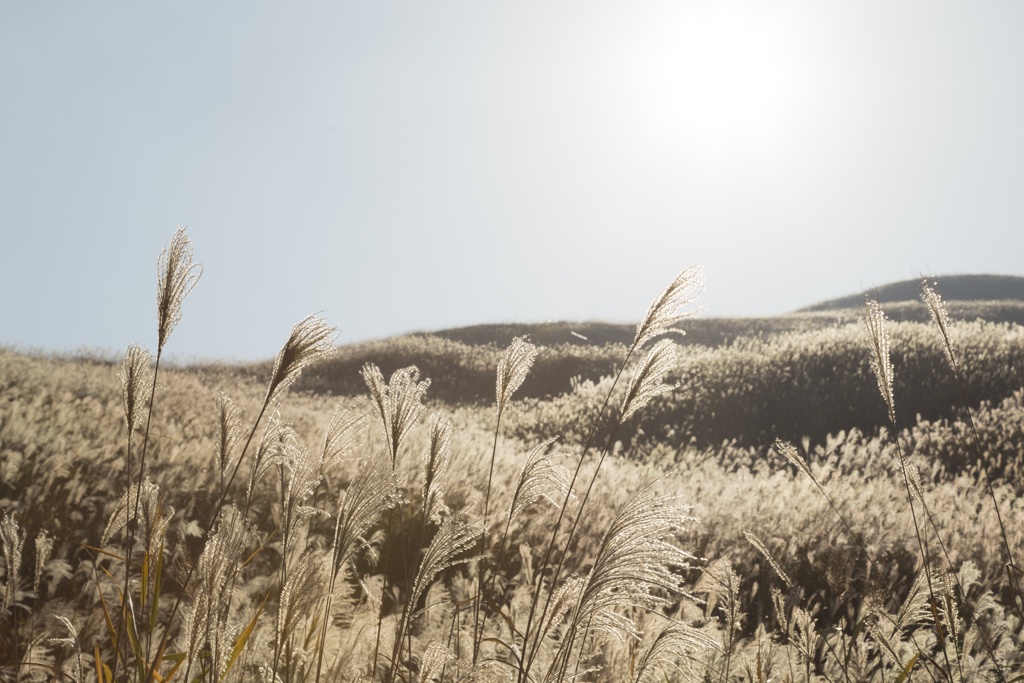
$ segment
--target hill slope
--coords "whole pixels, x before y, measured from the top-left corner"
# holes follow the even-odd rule
[[[1015,300],[1024,301],[1024,277],[1001,275],[955,275],[928,279],[938,281],[941,294],[946,301],[996,301]],[[915,279],[892,283],[871,289],[870,293],[878,299],[880,303],[886,303],[917,300],[920,295],[920,280]],[[864,302],[863,294],[859,293],[817,303],[799,310],[803,312],[825,311],[861,307]]]

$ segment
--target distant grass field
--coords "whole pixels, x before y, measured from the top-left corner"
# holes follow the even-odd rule
[[[170,366],[132,347],[122,361],[0,352],[0,681],[388,681],[1012,681],[1024,676],[1024,611],[1020,560],[1024,551],[1024,303],[1012,300],[947,302],[948,324],[938,327],[921,300],[887,304],[885,329],[866,332],[863,307],[750,320],[675,318],[689,308],[699,273],[688,269],[661,294],[638,326],[581,323],[483,325],[332,348],[333,330],[315,317],[299,322],[277,360],[254,364]],[[183,231],[161,259],[158,346],[161,353],[197,272]]]

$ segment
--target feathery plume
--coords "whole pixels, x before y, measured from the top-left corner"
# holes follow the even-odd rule
[[[306,553],[300,559],[297,566],[292,570],[281,592],[277,618],[277,646],[281,649],[285,640],[290,634],[295,633],[302,619],[312,615],[314,607],[325,595],[325,579],[322,573],[323,564],[316,558],[314,553]]]
[[[236,450],[244,435],[241,420],[242,409],[234,404],[228,396],[221,394],[214,400],[218,410],[218,433],[216,453],[218,472],[221,478],[223,487],[223,479],[231,463],[234,459]]]
[[[455,662],[457,659],[444,644],[437,641],[432,641],[428,644],[423,656],[421,665],[420,680],[424,683],[429,683],[440,682],[442,679],[442,673],[446,666]]]
[[[586,640],[588,629],[603,631],[617,637],[639,637],[635,623],[622,613],[631,608],[654,610],[668,604],[670,596],[680,591],[682,578],[678,568],[688,568],[694,557],[665,539],[674,536],[695,519],[689,516],[690,508],[676,503],[674,496],[656,495],[646,486],[623,506],[604,535],[573,612],[570,630],[562,644],[554,665],[564,675],[575,645]]]
[[[265,402],[268,405],[297,379],[304,368],[313,363],[328,357],[333,353],[336,328],[330,327],[322,317],[311,315],[294,325],[288,339],[276,358]]]
[[[565,468],[555,464],[553,459],[563,454],[546,455],[545,451],[556,439],[552,438],[538,445],[528,454],[514,490],[510,506],[509,519],[515,518],[528,506],[542,497],[547,499],[556,506],[560,503],[552,497],[558,494],[560,501],[569,491],[569,475]]]
[[[5,509],[0,522],[0,542],[2,546],[7,568],[3,602],[0,606],[0,620],[3,620],[8,608],[12,605],[16,593],[20,569],[22,561],[22,552],[27,533],[19,526],[15,514],[8,515]]]
[[[153,373],[150,354],[139,346],[134,344],[129,346],[124,356],[122,370],[118,375],[122,386],[122,402],[124,411],[126,428],[130,436],[135,431],[143,426],[145,404],[153,388]]]
[[[452,426],[450,418],[443,412],[436,412],[430,418],[430,442],[424,453],[425,473],[422,495],[423,499],[423,519],[438,523],[448,510],[444,500],[440,482],[446,473],[450,463]]]
[[[479,525],[469,523],[466,515],[460,513],[452,515],[445,519],[426,551],[412,585],[409,598],[406,604],[405,626],[408,626],[408,619],[412,616],[411,611],[419,602],[424,592],[441,572],[450,567],[467,562],[471,559],[467,553],[473,549],[482,530]]]
[[[538,354],[537,348],[525,338],[515,337],[497,365],[496,394],[497,410],[499,414],[503,411],[513,394],[522,384],[530,370]]]
[[[55,618],[62,622],[69,634],[64,637],[56,637],[48,639],[48,644],[66,646],[72,649],[75,654],[77,667],[77,677],[73,680],[80,681],[85,680],[83,676],[83,667],[80,644],[77,632],[70,620],[63,616],[57,616]]]
[[[890,422],[895,423],[895,415],[893,385],[893,367],[890,356],[889,345],[889,336],[886,328],[885,315],[877,301],[869,300],[866,305],[865,326],[868,334],[871,351],[870,363],[876,378],[879,390],[888,410]]]
[[[323,450],[322,467],[325,474],[331,470],[348,455],[353,445],[363,434],[369,415],[365,413],[352,414],[340,403],[334,413],[326,433]]]
[[[222,515],[199,557],[193,584],[195,588],[191,603],[184,611],[183,635],[189,668],[201,654],[207,642],[220,637],[226,622],[231,599],[230,579],[236,573],[254,533],[253,527],[233,505],[222,511]]]
[[[257,449],[253,462],[247,489],[247,501],[251,502],[258,482],[271,467],[283,463],[287,449],[297,441],[298,437],[289,424],[282,421],[278,411],[275,411],[269,419]]]
[[[633,348],[639,348],[655,337],[668,332],[672,332],[672,326],[679,321],[698,315],[699,309],[681,313],[677,312],[679,308],[693,302],[703,290],[703,267],[695,266],[683,270],[675,279],[654,301],[649,308],[644,318],[638,326],[633,344]]]
[[[781,455],[801,473],[808,477],[822,495],[829,499],[827,494],[822,486],[813,474],[808,463],[800,456],[796,448],[793,444],[776,438],[774,445],[775,450]]]
[[[153,556],[157,552],[159,544],[174,513],[174,508],[165,505],[158,486],[147,477],[140,486],[135,483],[123,494],[102,535],[100,544],[104,545],[118,532],[132,521],[142,521],[142,530],[146,539],[146,551]]]
[[[414,366],[399,369],[393,373],[389,383],[385,385],[381,371],[377,366],[369,363],[362,368],[361,373],[381,417],[393,468],[397,461],[397,455],[402,441],[424,410],[422,399],[430,384],[429,378],[419,382],[419,370]]]
[[[715,648],[718,644],[711,635],[704,631],[681,622],[673,622],[660,632],[651,645],[640,657],[636,669],[636,675],[633,679],[634,683],[645,683],[671,679],[670,672],[677,668],[677,660],[689,654],[700,651],[707,651]]]
[[[636,371],[631,381],[622,404],[622,422],[642,408],[654,397],[674,388],[674,386],[663,382],[665,375],[676,367],[677,360],[675,343],[668,339],[661,339],[651,350]]]
[[[947,310],[941,296],[926,280],[922,280],[921,287],[921,297],[933,320],[938,327],[944,343],[943,347],[948,362],[955,374],[959,369],[959,363],[953,351]]]
[[[193,248],[184,228],[179,228],[166,248],[162,251],[158,260],[158,289],[157,293],[158,315],[158,352],[162,350],[173,329],[181,319],[182,302],[195,286],[202,274],[202,266],[193,262]]]
[[[36,537],[35,542],[35,568],[33,584],[33,589],[36,596],[40,598],[40,587],[42,574],[46,564],[49,560],[54,544],[54,539],[48,535],[46,531],[42,530]]]
[[[780,578],[786,584],[787,588],[793,589],[793,584],[791,579],[770,553],[764,543],[750,531],[744,529],[743,534],[747,541],[757,550],[762,554]]]
[[[482,532],[482,528],[474,524],[470,524],[464,514],[459,513],[447,517],[432,540],[425,553],[411,588],[409,597],[404,606],[395,639],[392,660],[398,662],[401,649],[412,620],[416,615],[415,610],[425,592],[441,572],[450,567],[467,562],[471,559],[468,554],[476,544]]]
[[[398,493],[393,471],[388,462],[382,458],[376,457],[365,463],[347,489],[339,495],[337,519],[334,532],[332,555],[332,571],[335,576],[352,557],[361,540],[372,528],[382,512],[392,507],[397,499]]]

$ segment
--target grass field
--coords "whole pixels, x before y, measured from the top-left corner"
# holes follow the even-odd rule
[[[412,335],[334,349],[334,330],[315,317],[296,324],[275,362],[228,366],[166,364],[161,358],[196,276],[188,237],[179,231],[161,259],[156,357],[132,346],[122,361],[0,351],[0,681],[318,681],[1024,681],[1024,593],[1020,587],[1024,537],[1024,302],[943,302],[935,295],[878,309],[830,309],[768,319],[706,320],[690,316],[701,285],[699,270],[686,269],[656,300],[637,327],[594,323],[486,326]]]

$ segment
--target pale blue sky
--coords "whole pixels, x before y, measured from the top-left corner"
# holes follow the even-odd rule
[[[1024,274],[1024,2],[647,2],[204,2],[167,2],[7,2],[0,5],[0,291],[0,344],[59,349],[155,344],[155,259],[178,225],[186,225],[206,270],[168,347],[178,357],[259,358],[272,356],[299,319],[318,310],[341,329],[340,342],[481,322],[571,319],[635,320],[681,268],[698,262],[706,266],[706,316],[769,315],[924,272]]]

